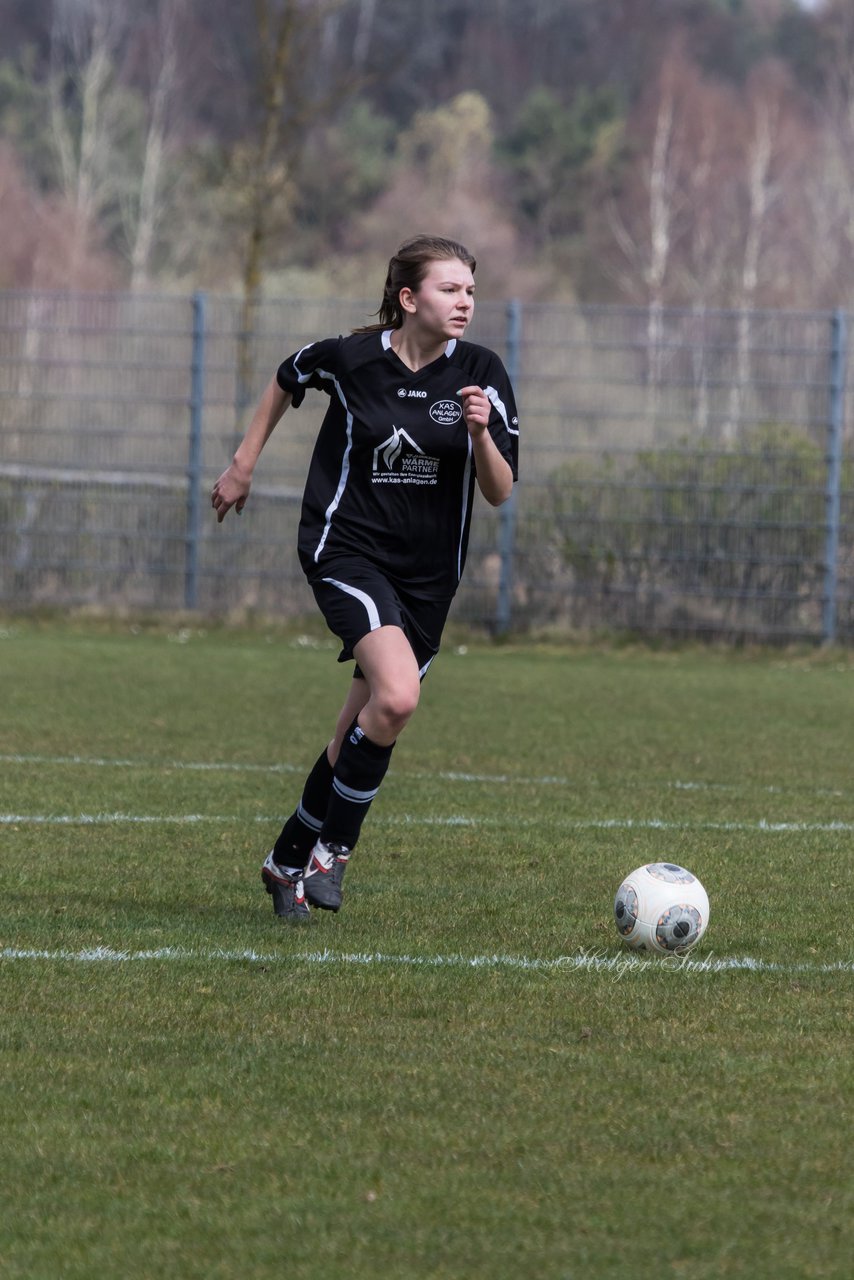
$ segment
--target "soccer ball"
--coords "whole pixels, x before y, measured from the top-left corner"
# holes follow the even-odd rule
[[[672,863],[660,862],[642,865],[628,875],[618,889],[614,904],[614,915],[618,933],[631,948],[663,954],[684,953],[698,942],[705,932],[709,918],[709,900],[703,884],[687,869]]]

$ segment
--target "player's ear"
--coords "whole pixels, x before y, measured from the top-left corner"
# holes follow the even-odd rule
[[[409,314],[414,314],[416,310],[415,297],[413,290],[407,286],[400,290],[399,299],[401,310]]]

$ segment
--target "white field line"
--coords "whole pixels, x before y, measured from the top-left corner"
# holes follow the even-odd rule
[[[62,766],[82,766],[96,768],[133,768],[142,770],[226,772],[253,773],[304,773],[302,767],[289,764],[266,765],[232,762],[199,762],[151,760],[144,759],[87,757],[78,755],[54,756],[31,754],[0,754],[0,764]]]
[[[212,762],[168,761],[147,759],[87,757],[77,755],[51,756],[32,754],[0,754],[0,764],[60,766],[82,766],[98,768],[134,768],[142,770],[176,772],[185,771],[284,774],[305,774],[307,766],[288,763],[260,764],[233,762]],[[435,773],[417,772],[399,773],[398,777],[434,778],[444,781],[467,783],[512,784],[569,786],[574,784],[569,777],[553,776],[528,777],[509,774],[481,774],[452,771],[444,771]]]
[[[141,950],[119,950],[102,946],[76,950],[64,949],[48,950],[7,947],[0,950],[0,960],[15,962],[28,961],[117,964],[152,961],[222,963],[337,965],[343,966],[472,969],[548,972],[604,972],[620,976],[637,972],[720,973],[737,971],[782,974],[809,974],[854,973],[854,961],[823,964],[797,962],[788,964],[741,957],[695,959],[688,956],[642,958],[627,951],[614,954],[592,952],[546,959],[497,954],[482,956],[447,955],[421,956],[405,954],[336,952],[328,949],[306,952],[260,952],[253,949],[194,949],[171,947]]]
[[[833,821],[821,822],[771,821],[767,820],[706,822],[611,818],[591,819],[524,819],[515,814],[505,818],[458,815],[425,817],[410,815],[371,817],[374,826],[434,826],[486,828],[504,826],[574,830],[628,830],[754,832],[762,834],[795,833],[854,833],[854,822]],[[223,825],[246,822],[271,823],[270,815],[248,817],[232,814],[193,814],[157,815],[100,812],[72,814],[24,814],[0,813],[0,826],[14,827],[33,825],[56,826],[97,826],[126,824],[153,825],[190,825],[208,823]]]
[[[114,768],[174,772],[218,772],[304,775],[307,766],[290,763],[267,764],[208,761],[169,761],[140,758],[87,757],[78,755],[0,754],[0,764],[47,766],[80,766],[94,768]],[[524,776],[505,773],[500,774],[453,771],[434,772],[408,771],[394,774],[400,779],[410,778],[429,779],[465,784],[526,785],[589,788],[602,785],[599,781],[558,775]],[[746,788],[738,784],[702,781],[674,780],[659,783],[664,789],[682,791],[708,791],[743,792]],[[765,785],[749,789],[759,793],[782,794],[792,790],[801,791],[800,787],[793,788],[776,785]],[[838,789],[810,788],[808,793],[827,797],[842,798],[846,793]],[[633,783],[628,785],[645,786],[657,784]]]

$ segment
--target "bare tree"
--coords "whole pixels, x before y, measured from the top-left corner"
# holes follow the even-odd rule
[[[56,0],[51,37],[51,69],[49,83],[51,131],[59,167],[63,195],[72,213],[68,280],[76,284],[91,236],[108,234],[124,224],[134,290],[147,283],[158,226],[163,215],[163,173],[173,119],[172,105],[180,79],[179,26],[188,0],[158,0],[154,17],[134,9],[126,0]],[[150,66],[139,94],[131,86],[127,73],[128,53],[147,44]]]
[[[254,0],[259,60],[255,97],[257,126],[245,153],[248,171],[245,175],[244,225],[246,234],[242,278],[242,304],[238,346],[237,427],[254,391],[254,336],[262,286],[263,264],[269,235],[271,211],[277,201],[286,200],[311,124],[331,111],[353,83],[348,76],[319,95],[315,92],[314,55],[321,42],[323,21],[341,0]]]
[[[653,422],[658,411],[667,355],[663,337],[663,306],[689,303],[700,319],[711,302],[736,312],[732,339],[734,363],[722,415],[721,436],[731,442],[739,431],[751,379],[753,312],[764,300],[780,304],[783,281],[792,277],[804,212],[798,177],[805,172],[810,132],[807,112],[783,66],[771,60],[753,70],[743,91],[702,77],[676,46],[665,59],[657,83],[635,118],[638,161],[607,214],[623,262],[618,277],[624,288],[647,307],[647,413]],[[694,420],[704,429],[711,417],[704,359],[694,359]]]
[[[135,218],[131,218],[130,239],[131,288],[134,292],[148,284],[151,258],[163,212],[162,194],[164,165],[169,145],[173,101],[178,83],[180,61],[178,39],[179,23],[187,0],[159,0],[153,40],[149,49],[150,83],[147,124],[137,199],[135,203]]]
[[[675,47],[664,60],[654,94],[646,108],[646,115],[653,118],[648,152],[643,156],[640,172],[640,194],[634,187],[624,212],[612,200],[607,207],[607,216],[616,242],[625,260],[629,273],[622,278],[635,295],[640,295],[647,309],[647,416],[654,425],[658,413],[665,358],[663,316],[666,288],[676,242],[681,238],[685,201],[686,151],[683,123],[683,102],[696,72],[687,65],[680,50]]]
[[[364,69],[367,59],[372,39],[377,0],[359,0],[358,9],[358,20],[353,45],[353,65],[360,72]]]
[[[740,258],[740,267],[735,283],[735,302],[738,313],[736,329],[736,370],[730,386],[729,410],[722,434],[727,443],[733,441],[738,431],[751,374],[752,314],[758,303],[763,254],[770,235],[770,219],[775,207],[787,192],[786,172],[789,149],[788,109],[790,87],[781,66],[769,63],[752,74],[747,85],[745,103],[747,122],[743,175],[745,212],[742,226],[743,246]]]
[[[60,169],[63,193],[72,214],[68,276],[72,286],[78,279],[79,269],[95,226],[116,193],[111,161],[114,144],[109,100],[113,79],[116,52],[123,36],[125,16],[122,6],[102,0],[57,0],[51,34],[51,68],[49,92],[52,135]]]
[[[854,286],[854,201],[850,198],[854,185],[854,9],[842,0],[827,4],[821,15],[824,36],[826,81],[819,114],[818,139],[814,162],[805,188],[810,210],[803,246],[804,256],[810,264],[813,280],[819,283],[823,302],[829,300],[838,305]]]

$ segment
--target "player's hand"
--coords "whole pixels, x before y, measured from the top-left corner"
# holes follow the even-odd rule
[[[483,389],[477,386],[468,386],[461,389],[456,393],[463,399],[463,417],[470,435],[477,436],[488,426],[491,410],[491,404]]]
[[[233,462],[214,483],[211,495],[211,504],[217,514],[217,519],[220,524],[233,506],[237,514],[242,512],[250,492],[252,478],[251,473],[242,468],[237,463]]]

